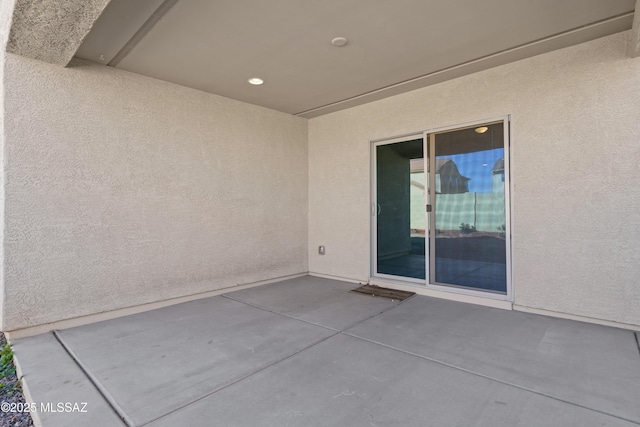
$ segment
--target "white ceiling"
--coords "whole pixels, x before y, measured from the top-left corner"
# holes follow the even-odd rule
[[[78,51],[76,56],[122,69],[304,117],[312,117],[484,69],[493,66],[631,28],[635,0],[269,0],[112,0]],[[333,47],[329,41],[336,36],[346,37],[350,42],[344,47]],[[246,80],[258,76],[266,81],[263,86],[251,86]]]

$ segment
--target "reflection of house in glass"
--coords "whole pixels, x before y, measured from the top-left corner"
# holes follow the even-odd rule
[[[470,178],[461,175],[455,162],[448,158],[436,158],[435,185],[435,189],[436,193],[445,194],[454,194],[465,193],[469,191],[469,184]]]
[[[495,163],[492,169],[492,192],[504,192],[504,158],[499,158]]]
[[[464,193],[469,191],[469,182],[471,179],[460,174],[457,166],[454,161],[448,158],[436,158],[435,185],[435,189],[436,193],[445,194],[455,194]],[[420,189],[424,189],[424,168],[423,159],[412,159],[410,164],[411,170],[411,185]]]

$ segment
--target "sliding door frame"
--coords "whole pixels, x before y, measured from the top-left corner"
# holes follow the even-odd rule
[[[506,115],[449,126],[428,129],[420,133],[410,133],[392,138],[371,140],[371,222],[370,226],[371,234],[371,268],[370,273],[372,278],[379,278],[387,281],[423,287],[433,290],[505,301],[513,301],[512,258],[512,234],[511,213],[512,209],[510,159],[510,115]],[[435,239],[431,235],[435,227],[435,208],[433,202],[431,186],[435,184],[431,178],[435,167],[435,160],[434,151],[436,134],[465,129],[499,122],[503,123],[505,191],[505,233],[506,267],[506,293],[499,293],[451,285],[439,284],[432,280],[431,273],[435,271],[435,260],[429,254],[434,253]],[[432,212],[428,213],[425,205],[425,258],[426,280],[377,273],[377,210],[376,147],[383,145],[413,140],[423,139],[423,147],[425,178],[425,204],[433,207]]]
[[[419,285],[425,285],[425,280],[408,277],[396,276],[377,272],[378,260],[377,237],[379,206],[377,198],[377,147],[392,144],[411,141],[419,139],[423,139],[423,155],[426,155],[426,143],[423,132],[412,133],[396,137],[371,141],[371,225],[371,243],[370,247],[371,253],[371,265],[370,276],[374,277],[406,284]],[[427,239],[425,239],[425,261],[428,257],[427,251],[428,249]],[[426,262],[426,277],[429,277],[428,264]],[[427,221],[429,219],[425,216],[425,227],[427,227]]]

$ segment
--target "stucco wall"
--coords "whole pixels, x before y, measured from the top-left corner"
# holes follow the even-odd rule
[[[4,52],[7,44],[10,28],[11,21],[15,0],[4,0],[0,2],[0,51]],[[1,83],[4,81],[4,55],[0,52],[0,172],[4,170],[4,113],[4,84]],[[4,265],[4,249],[3,244],[0,244],[0,327],[2,323],[4,307]],[[4,173],[0,173],[0,216],[4,218]],[[0,221],[0,242],[4,242],[4,221]]]
[[[640,325],[640,285],[638,281],[640,260],[640,137],[640,58],[631,59],[625,53],[629,33],[625,32],[361,106],[311,119],[309,125],[309,269],[313,272],[360,280],[368,279],[370,250],[370,140],[512,114],[511,134],[513,263],[515,303],[524,306],[631,324]],[[317,255],[317,245],[326,245],[326,256]]]
[[[307,271],[308,178],[307,121],[300,118],[90,63],[77,62],[69,69],[7,54],[5,73],[5,177],[6,181],[5,288],[6,299],[3,330],[13,329]]]

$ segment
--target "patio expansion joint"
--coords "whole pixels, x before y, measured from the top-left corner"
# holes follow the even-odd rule
[[[244,301],[239,299],[233,298],[227,295],[223,294],[221,296],[230,300],[240,303],[262,310],[291,319],[295,320],[311,325],[332,331],[336,333],[342,332],[340,330],[323,325],[306,320],[283,313],[255,304]]]
[[[219,387],[216,389],[211,391],[172,411],[161,415],[138,426],[139,427],[143,427],[159,420],[171,414],[182,410],[231,386],[258,374],[263,371],[268,369],[293,357],[313,347],[318,345],[339,334],[341,332],[336,332],[328,336],[283,358],[268,365]]]
[[[227,295],[221,295],[222,297],[266,311],[275,314],[282,316],[305,323],[339,333],[343,332],[358,325],[363,322],[367,321],[385,313],[388,311],[393,309],[410,300],[416,296],[416,295],[411,296],[401,301],[397,301],[396,304],[370,316],[347,326],[342,329],[336,329],[328,326],[313,322],[293,316],[267,308],[266,307],[251,303],[238,299],[233,298]]]
[[[230,297],[226,295],[221,295],[222,297],[263,310],[275,314],[308,324],[330,330],[334,333],[282,359],[276,361],[264,367],[235,380],[197,398],[175,410],[155,418],[139,426],[142,427],[155,422],[165,417],[174,412],[180,411],[235,384],[243,381],[259,373],[298,355],[344,332],[344,330],[351,328],[363,322],[378,316],[392,309],[397,307],[404,302],[409,300],[415,296],[412,296],[380,312],[366,318],[353,324],[348,326],[343,330],[339,330],[311,322],[269,309],[265,307],[250,303]]]
[[[640,425],[640,420],[634,420],[604,411],[583,405],[549,394],[545,393],[487,375],[458,366],[450,364],[440,360],[432,358],[389,345],[374,340],[368,339],[342,330],[341,334],[358,339],[390,349],[398,351],[405,354],[425,360],[450,368],[499,383],[511,387],[515,388],[564,403],[625,421],[629,422],[633,424]],[[636,332],[636,340],[638,336]]]
[[[129,427],[135,427],[135,424],[110,394],[100,383],[96,377],[89,371],[65,342],[55,329],[52,334],[75,363],[96,389],[116,415],[123,423]]]

